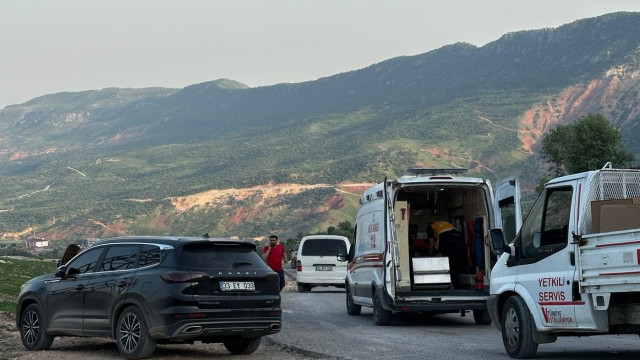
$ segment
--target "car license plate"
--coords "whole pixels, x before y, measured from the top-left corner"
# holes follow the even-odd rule
[[[220,281],[220,287],[221,291],[255,291],[255,283],[253,282],[236,282]]]
[[[316,271],[333,271],[333,266],[316,266]]]

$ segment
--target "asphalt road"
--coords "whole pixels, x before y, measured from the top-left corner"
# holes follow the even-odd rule
[[[376,326],[373,322],[371,310],[364,307],[360,316],[350,316],[346,314],[344,289],[332,287],[318,287],[309,292],[298,294],[294,278],[289,277],[287,286],[282,293],[283,327],[280,333],[263,338],[263,343],[255,353],[250,355],[230,355],[221,344],[159,345],[152,359],[207,359],[216,358],[249,360],[268,359],[291,360],[346,359],[352,360],[377,359],[393,360],[432,359],[442,360],[457,359],[490,360],[510,359],[504,350],[500,333],[492,326],[480,326],[475,324],[471,315],[449,314],[431,316],[409,315],[394,315],[390,326]],[[1,328],[11,331],[0,331],[0,359],[101,360],[121,358],[112,339],[63,337],[55,340],[51,349],[46,351],[26,352],[22,346],[12,318],[7,316]],[[581,360],[599,359],[634,360],[640,358],[640,338],[635,335],[601,336],[577,338],[560,338],[556,343],[540,345],[536,359]]]
[[[440,360],[455,359],[493,360],[510,359],[503,347],[500,334],[494,326],[476,326],[471,313],[462,318],[460,314],[448,314],[429,316],[415,315],[395,315],[390,326],[379,327],[374,324],[371,309],[363,307],[361,316],[350,316],[346,314],[344,289],[330,287],[318,287],[304,294],[291,290],[282,292],[283,312],[283,328],[280,333],[269,337],[269,340],[300,353],[316,357],[332,357],[338,359],[436,359]],[[638,359],[640,355],[640,338],[636,335],[576,337],[559,338],[556,343],[539,345],[537,359]],[[293,278],[288,278],[291,283],[288,289],[295,289]]]

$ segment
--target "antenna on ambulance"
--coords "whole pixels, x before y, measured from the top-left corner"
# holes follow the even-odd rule
[[[465,173],[469,171],[468,169],[464,168],[426,168],[415,167],[407,169],[407,172],[417,176],[418,175],[441,175],[446,174],[455,175]]]

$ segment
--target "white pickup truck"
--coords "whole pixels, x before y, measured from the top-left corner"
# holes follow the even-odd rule
[[[500,257],[492,270],[488,308],[491,319],[501,332],[506,351],[512,358],[529,358],[535,356],[539,344],[554,342],[558,336],[583,336],[605,334],[640,334],[640,170],[614,169],[608,164],[604,169],[561,177],[548,182],[514,239],[505,239],[502,229],[490,230],[492,250]],[[512,202],[518,203],[520,199],[514,198]]]

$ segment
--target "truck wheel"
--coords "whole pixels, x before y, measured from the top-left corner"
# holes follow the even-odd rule
[[[18,327],[23,345],[28,350],[48,350],[54,339],[54,337],[47,334],[46,332],[43,313],[40,307],[36,302],[27,306],[20,317]]]
[[[391,311],[384,309],[382,305],[382,301],[377,290],[374,294],[373,303],[373,318],[376,325],[383,326],[388,325],[390,322],[392,314]]]
[[[347,312],[348,314],[353,316],[357,316],[361,314],[361,306],[354,303],[352,295],[347,284],[345,287],[346,293],[346,302]]]
[[[491,323],[491,319],[487,310],[473,310],[473,316],[474,320],[477,325],[490,325]]]
[[[533,338],[534,326],[533,320],[525,303],[519,296],[511,296],[506,301],[502,313],[502,336],[504,345],[507,352],[512,358],[520,359],[531,358],[537,353],[538,344],[534,342]]]

